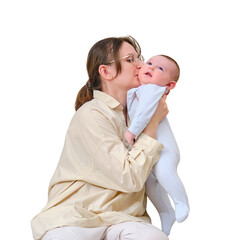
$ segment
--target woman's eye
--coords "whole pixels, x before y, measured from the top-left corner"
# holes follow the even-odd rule
[[[127,62],[131,62],[130,63],[134,62],[134,56],[129,56],[129,59],[128,57]]]
[[[147,62],[148,65],[152,65],[152,63],[151,62]]]

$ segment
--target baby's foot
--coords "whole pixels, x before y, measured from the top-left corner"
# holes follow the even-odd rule
[[[161,224],[162,226],[162,231],[167,235],[169,235],[172,227],[175,221],[175,213],[173,212],[169,213],[160,213]]]
[[[179,221],[179,223],[184,221],[188,216],[189,212],[189,207],[185,204],[181,203],[177,203],[175,206],[175,216],[178,223]]]

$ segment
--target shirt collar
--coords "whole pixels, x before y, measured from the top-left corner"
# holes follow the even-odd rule
[[[93,97],[96,99],[98,99],[103,102],[112,109],[119,107],[122,110],[123,109],[120,103],[115,99],[106,93],[103,92],[98,90],[94,90],[93,93]]]

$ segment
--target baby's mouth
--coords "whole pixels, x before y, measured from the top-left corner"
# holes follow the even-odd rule
[[[151,77],[152,77],[152,76],[148,71],[147,73],[144,74],[148,76]]]

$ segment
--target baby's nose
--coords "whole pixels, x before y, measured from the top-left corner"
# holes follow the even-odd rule
[[[155,68],[155,66],[154,65],[150,65],[150,69],[154,70]]]

